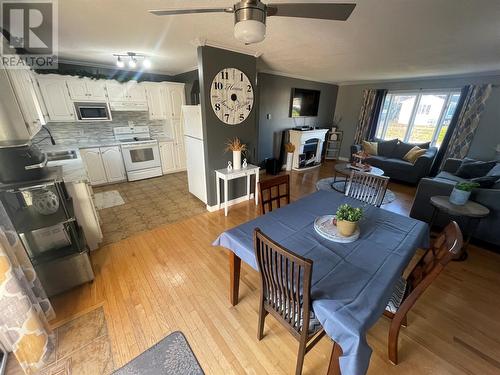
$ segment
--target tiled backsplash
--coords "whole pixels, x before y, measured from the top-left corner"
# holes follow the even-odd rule
[[[104,144],[107,142],[114,142],[113,127],[129,126],[129,121],[133,122],[135,126],[149,126],[152,137],[163,136],[171,136],[166,120],[149,120],[148,112],[136,111],[112,111],[112,121],[90,122],[73,122],[49,123],[48,126],[57,144],[79,147],[95,144]],[[42,140],[49,135],[43,129],[33,138],[33,143],[39,145],[43,150],[43,145],[50,145],[50,139]]]

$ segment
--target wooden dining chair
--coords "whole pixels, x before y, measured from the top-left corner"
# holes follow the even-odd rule
[[[387,188],[389,177],[383,176],[378,176],[368,173],[353,170],[348,180],[345,192],[345,196],[348,196],[377,207],[380,207],[383,201]]]
[[[325,333],[320,323],[316,318],[311,306],[310,290],[313,264],[312,260],[304,258],[292,252],[281,246],[268,237],[258,228],[254,230],[254,247],[261,283],[258,328],[257,336],[260,341],[263,337],[265,319],[268,313],[275,317],[292,335],[299,343],[298,355],[296,365],[296,375],[301,375],[305,355],[324,335]]]
[[[414,267],[406,280],[402,278],[395,287],[393,293],[384,313],[384,315],[392,319],[388,340],[388,353],[390,361],[396,365],[398,362],[398,338],[401,325],[406,326],[406,317],[408,312],[423,293],[436,278],[448,263],[455,257],[459,255],[462,249],[463,241],[462,234],[458,225],[455,221],[452,221],[439,235],[428,250]]]
[[[290,204],[290,176],[287,174],[260,181],[259,184],[259,191],[260,197],[261,211],[263,215],[266,213],[266,206],[268,212],[273,210],[273,202],[276,202],[277,208],[280,208],[282,203],[282,199],[286,199],[286,204]],[[273,190],[276,190],[276,195],[273,195]]]

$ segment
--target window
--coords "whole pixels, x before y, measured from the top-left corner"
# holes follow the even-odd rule
[[[378,138],[388,140],[397,138],[403,141],[411,143],[422,143],[430,141],[433,146],[440,146],[448,129],[449,125],[457,107],[460,96],[460,91],[456,89],[452,90],[435,90],[412,92],[389,92],[386,96],[381,110],[375,136]]]

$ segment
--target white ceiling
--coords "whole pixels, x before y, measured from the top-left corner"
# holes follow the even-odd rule
[[[103,64],[115,64],[112,54],[130,51],[152,55],[153,71],[169,74],[183,73],[197,67],[195,39],[206,39],[219,45],[260,54],[259,69],[326,82],[339,83],[496,71],[500,71],[500,0],[343,0],[343,2],[356,2],[357,6],[347,22],[278,17],[268,17],[266,39],[261,43],[246,47],[233,38],[233,16],[229,14],[206,14],[158,17],[150,14],[146,10],[176,7],[231,6],[235,1],[223,0],[59,0],[59,53],[61,59]],[[304,2],[304,0],[274,0],[272,2]]]

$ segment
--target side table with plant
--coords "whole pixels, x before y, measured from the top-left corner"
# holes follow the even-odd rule
[[[363,217],[363,212],[362,208],[353,207],[348,204],[343,204],[337,209],[336,216],[336,223],[340,236],[348,237],[354,234],[357,228],[359,220]]]
[[[449,199],[450,203],[457,205],[465,205],[469,199],[471,194],[472,190],[480,186],[480,184],[475,182],[460,182],[455,185],[453,190],[450,195]]]

